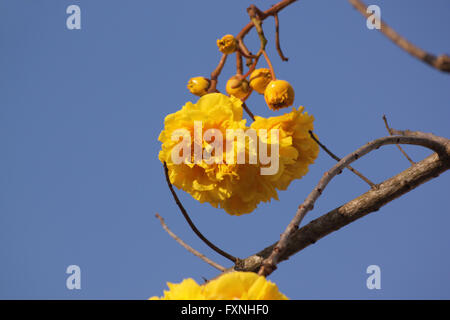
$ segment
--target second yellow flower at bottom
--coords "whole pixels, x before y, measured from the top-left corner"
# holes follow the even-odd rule
[[[232,272],[223,274],[217,278],[202,285],[197,284],[193,279],[189,278],[184,280],[179,284],[167,283],[169,290],[164,290],[164,295],[160,298],[155,296],[150,298],[150,300],[289,300],[286,296],[279,291],[277,285],[268,280],[264,277],[252,272]]]

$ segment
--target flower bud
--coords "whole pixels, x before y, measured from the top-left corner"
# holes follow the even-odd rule
[[[250,84],[251,88],[261,94],[264,94],[266,88],[269,83],[271,82],[272,78],[271,73],[270,75],[270,70],[266,68],[261,68],[253,71],[250,76]]]
[[[187,87],[191,93],[198,96],[202,96],[206,94],[210,85],[210,80],[203,77],[194,77],[190,79],[187,85]]]
[[[232,95],[242,100],[243,99],[248,95],[250,91],[250,87],[248,81],[245,79],[241,79],[239,76],[235,75],[228,80],[226,86],[226,90],[229,95]]]
[[[287,81],[283,80],[276,80],[272,81],[268,84],[264,93],[265,100],[270,109],[275,110],[282,108],[291,106],[293,104],[295,95],[294,91],[291,85]]]
[[[233,35],[228,34],[222,37],[222,39],[217,39],[217,45],[220,51],[225,54],[230,54],[236,51],[237,46],[237,42]]]

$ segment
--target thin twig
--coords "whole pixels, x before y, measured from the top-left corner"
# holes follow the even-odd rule
[[[269,9],[263,12],[261,16],[259,17],[261,21],[265,20],[267,17],[272,16],[280,11],[284,8],[293,3],[297,1],[298,0],[284,0],[274,5]],[[239,41],[243,39],[253,27],[254,27],[253,22],[250,22],[240,31],[236,37],[237,40]]]
[[[408,155],[399,144],[396,144],[396,145],[400,151],[406,158],[411,164],[412,165],[416,163],[408,156]],[[384,117],[382,117],[385,124],[385,126],[387,130],[390,135],[393,135],[393,133],[390,127],[389,127],[387,119],[385,115],[382,116]]]
[[[390,136],[377,139],[370,142],[343,158],[328,171],[322,177],[317,185],[299,207],[294,217],[280,237],[279,241],[268,258],[264,260],[258,274],[266,276],[270,274],[275,270],[280,258],[287,246],[289,238],[298,228],[305,215],[313,208],[316,201],[321,195],[328,184],[337,174],[351,163],[370,152],[379,148],[384,145],[397,144],[408,144],[424,146],[436,152],[440,157],[447,158],[448,154],[447,145],[440,139],[434,135],[415,132],[407,136]],[[395,131],[392,132],[401,132]]]
[[[276,13],[272,16],[274,16],[275,22],[275,30],[276,44],[276,48],[280,57],[282,61],[288,61],[288,58],[284,56],[283,52],[282,51],[280,43],[279,28],[279,23],[278,14]]]
[[[256,56],[253,55],[248,49],[242,41],[243,40],[239,41],[238,42],[238,46],[237,51],[239,51],[243,57],[244,56],[246,58],[251,60],[255,58]],[[248,63],[247,64],[248,66]]]
[[[380,31],[388,38],[393,42],[399,47],[418,59],[427,64],[443,72],[450,72],[450,56],[444,54],[437,57],[435,55],[431,54],[416,46],[403,37],[394,30],[384,22],[380,20],[381,27]],[[372,14],[367,12],[367,7],[362,1],[358,0],[349,0],[350,4],[358,10],[361,14],[367,18]]]
[[[250,67],[249,68],[245,75],[243,75],[242,74],[241,79],[247,78],[255,69],[258,62],[260,56],[257,56],[254,60],[254,61]]]
[[[243,71],[243,66],[242,55],[240,51],[238,49],[236,52],[236,70],[237,70],[236,74],[241,75],[242,75]]]
[[[242,104],[242,106],[246,112],[250,117],[253,121],[255,121],[255,117],[254,115],[248,107],[244,101]]]
[[[230,260],[235,263],[239,260],[237,258],[224,251],[216,246],[212,243],[199,231],[190,218],[187,212],[176,194],[170,181],[167,165],[165,161],[163,166],[167,184],[176,203],[187,222],[196,235],[208,246],[219,254]]]
[[[227,269],[226,268],[208,258],[187,244],[170,230],[166,224],[163,218],[157,213],[155,215],[159,220],[164,230],[176,241],[183,247],[188,251],[190,252],[215,268],[223,272]]]
[[[267,63],[269,67],[270,73],[273,81],[277,79],[276,78],[275,74],[274,69],[268,56],[265,50],[262,51]]]
[[[211,74],[210,78],[211,81],[210,86],[208,90],[208,93],[215,92],[217,92],[217,88],[216,90],[218,76],[219,76],[224,66],[228,55],[226,54],[222,54],[222,56],[217,67],[216,68]]]
[[[311,130],[309,130],[309,133],[311,137],[327,154],[335,160],[340,161],[341,159],[333,153],[324,145],[317,139]],[[349,165],[349,166],[345,167],[355,174],[364,181],[372,188],[376,187],[376,185],[362,174],[358,171]]]

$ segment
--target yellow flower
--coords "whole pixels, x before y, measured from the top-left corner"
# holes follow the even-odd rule
[[[265,100],[270,109],[275,110],[282,108],[291,106],[293,104],[295,95],[294,91],[291,85],[287,81],[283,80],[276,80],[272,81],[268,84],[264,93]]]
[[[206,94],[210,85],[210,81],[207,79],[203,77],[194,77],[190,79],[187,85],[187,87],[191,93],[198,96],[202,96]]]
[[[260,174],[260,167],[258,163],[252,164],[236,164],[237,161],[229,162],[225,150],[221,153],[214,149],[212,141],[204,139],[197,146],[203,154],[209,150],[211,158],[215,160],[210,162],[203,158],[197,162],[195,158],[195,129],[205,132],[209,129],[216,130],[221,133],[223,140],[221,141],[224,149],[226,145],[226,129],[237,129],[246,130],[246,120],[242,118],[243,114],[242,103],[238,98],[225,96],[219,93],[211,93],[201,97],[196,104],[189,102],[180,110],[167,116],[165,120],[164,130],[160,134],[159,139],[162,143],[162,149],[159,153],[160,162],[166,162],[171,183],[177,187],[189,193],[194,198],[202,203],[207,202],[216,207],[222,207],[228,214],[239,215],[252,212],[260,201],[265,202],[278,197],[275,188],[265,179]],[[183,149],[179,150],[181,136],[173,140],[173,136],[176,132],[183,128],[188,142],[186,155]],[[183,161],[177,163],[173,158],[173,153],[182,157]],[[245,151],[246,160],[249,156],[247,145]],[[200,128],[196,129],[195,124],[201,121]],[[232,145],[237,149],[237,142]]]
[[[319,149],[317,144],[310,136],[308,131],[313,129],[314,117],[303,112],[303,107],[280,116],[267,118],[257,117],[249,129],[243,116],[242,101],[233,96],[229,97],[219,93],[211,93],[201,97],[196,104],[189,102],[180,110],[167,116],[159,139],[162,143],[162,148],[159,154],[160,161],[167,164],[169,177],[172,184],[188,193],[195,199],[202,203],[207,202],[216,208],[222,208],[231,215],[240,215],[252,212],[260,202],[266,202],[272,199],[278,199],[277,190],[285,190],[293,180],[303,177],[308,171],[309,165],[313,163],[317,157]],[[246,133],[253,131],[253,139],[228,138],[228,131]],[[238,149],[245,156],[244,161],[238,161]],[[266,150],[266,160],[262,161],[261,150]],[[278,129],[278,140],[272,133],[277,132],[271,129]],[[256,142],[252,149],[250,146],[250,139]],[[215,134],[208,137],[208,132]],[[230,150],[227,145],[231,141]],[[231,150],[231,157],[227,156]],[[255,161],[250,161],[252,156]]]
[[[149,298],[152,300],[233,300],[289,300],[286,296],[279,291],[277,286],[263,277],[251,272],[229,272],[221,275],[217,278],[199,286],[195,281],[189,278],[184,280],[179,284],[168,283],[169,291],[164,291],[164,296],[160,298],[156,297]]]
[[[240,77],[236,75],[235,75],[228,80],[226,86],[226,90],[229,95],[234,96],[240,99],[243,99],[249,94],[250,90],[249,84],[247,80],[245,79],[240,79]]]
[[[276,117],[264,118],[257,116],[251,126],[254,130],[263,129],[279,129],[279,169],[276,175],[266,175],[262,178],[269,180],[271,185],[280,190],[286,190],[290,183],[295,179],[299,179],[307,173],[309,165],[313,164],[319,153],[319,147],[315,141],[310,137],[309,130],[313,131],[313,125],[314,117],[306,112],[303,113],[304,107],[299,107],[297,111],[294,107],[291,112]],[[269,145],[272,142],[268,141]]]
[[[250,87],[254,90],[261,94],[264,94],[266,88],[269,83],[271,82],[272,78],[270,72],[270,70],[266,68],[261,68],[253,71],[250,76]]]
[[[236,51],[237,46],[237,42],[233,35],[228,34],[222,37],[222,39],[217,39],[217,45],[220,51],[225,54],[230,54]]]
[[[289,300],[286,296],[280,292],[275,284],[265,279],[265,277],[257,275],[256,273],[250,272],[233,272],[229,273],[226,273],[215,279],[206,283],[204,286],[204,292],[208,299],[217,300],[232,300],[236,299],[245,300]]]
[[[203,291],[202,287],[197,284],[192,278],[187,278],[189,279],[184,279],[181,283],[177,284],[172,283],[168,282],[167,285],[169,288],[169,290],[164,290],[164,296],[160,298],[155,296],[150,298],[149,300],[206,300],[205,295],[201,292]]]

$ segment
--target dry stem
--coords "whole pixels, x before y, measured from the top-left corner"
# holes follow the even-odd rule
[[[311,130],[309,130],[309,133],[311,137],[327,154],[335,160],[340,161],[341,159],[332,152],[323,144],[319,141]],[[349,166],[345,167],[355,174],[365,182],[372,188],[376,187],[376,184],[375,184],[367,178],[361,173],[349,165]]]
[[[176,241],[183,247],[188,251],[190,252],[215,268],[222,272],[228,270],[224,267],[208,258],[187,244],[180,238],[169,229],[164,220],[157,212],[154,217],[158,218],[164,230]]]
[[[282,51],[280,43],[279,28],[279,23],[278,14],[276,13],[272,16],[274,16],[275,24],[275,32],[276,40],[275,38],[276,44],[276,48],[279,55],[282,61],[288,61],[288,58],[284,56],[283,52]]]
[[[207,245],[212,249],[221,255],[235,263],[239,261],[237,258],[224,251],[216,246],[205,237],[197,228],[190,218],[186,210],[179,199],[174,190],[171,182],[170,181],[168,170],[165,161],[163,166],[167,184],[175,201],[181,212],[184,217],[195,234]]]

